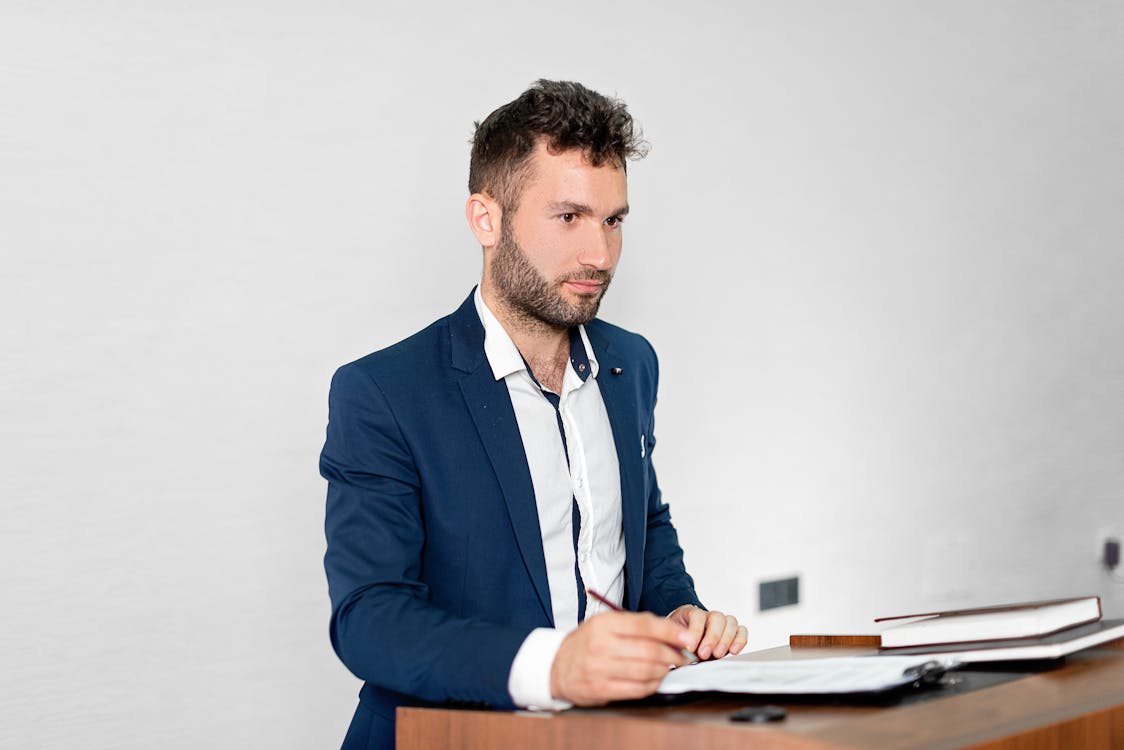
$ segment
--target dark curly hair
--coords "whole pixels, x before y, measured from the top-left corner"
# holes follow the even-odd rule
[[[642,158],[649,150],[624,103],[593,91],[579,83],[540,79],[516,99],[498,108],[475,126],[471,155],[468,187],[471,193],[484,192],[497,200],[505,212],[516,210],[524,178],[529,174],[529,157],[539,139],[545,139],[548,150],[555,154],[572,149],[581,149],[591,164],[597,166],[608,163],[626,170],[626,160]]]

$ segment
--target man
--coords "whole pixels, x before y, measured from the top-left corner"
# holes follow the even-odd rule
[[[339,658],[365,682],[344,748],[392,748],[397,705],[447,702],[557,709],[651,695],[670,666],[685,664],[684,648],[707,660],[742,650],[747,631],[731,616],[701,608],[651,465],[658,363],[646,340],[594,318],[620,256],[622,223],[627,212],[626,162],[644,151],[625,106],[575,83],[541,81],[477,125],[472,151],[466,219],[484,251],[481,283],[456,312],[389,348],[342,367],[333,378],[327,439],[319,465],[328,485],[325,564],[332,603],[331,639]],[[618,613],[585,593],[589,590],[630,611]]]

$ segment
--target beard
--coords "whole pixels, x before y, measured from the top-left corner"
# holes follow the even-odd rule
[[[515,239],[510,224],[505,222],[501,228],[501,237],[491,269],[490,277],[499,295],[512,310],[525,319],[539,322],[555,329],[567,329],[576,325],[588,323],[595,318],[602,298],[612,278],[611,272],[597,269],[584,269],[565,274],[550,283],[532,266],[524,251]],[[595,279],[603,284],[597,295],[582,295],[576,304],[566,301],[560,290],[563,282]]]

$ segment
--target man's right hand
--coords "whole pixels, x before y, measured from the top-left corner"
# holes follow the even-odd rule
[[[671,621],[648,613],[620,612],[606,612],[589,618],[564,639],[555,657],[551,671],[551,690],[554,697],[579,706],[601,705],[610,701],[642,698],[654,693],[672,665],[680,666],[688,662],[680,650],[691,643],[690,632]]]

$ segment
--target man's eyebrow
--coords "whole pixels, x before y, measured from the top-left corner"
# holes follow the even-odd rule
[[[586,215],[592,215],[595,211],[588,205],[572,201],[553,202],[547,206],[548,210],[552,212],[572,213]],[[610,216],[626,216],[629,212],[629,207],[627,204],[622,207],[612,212]]]

